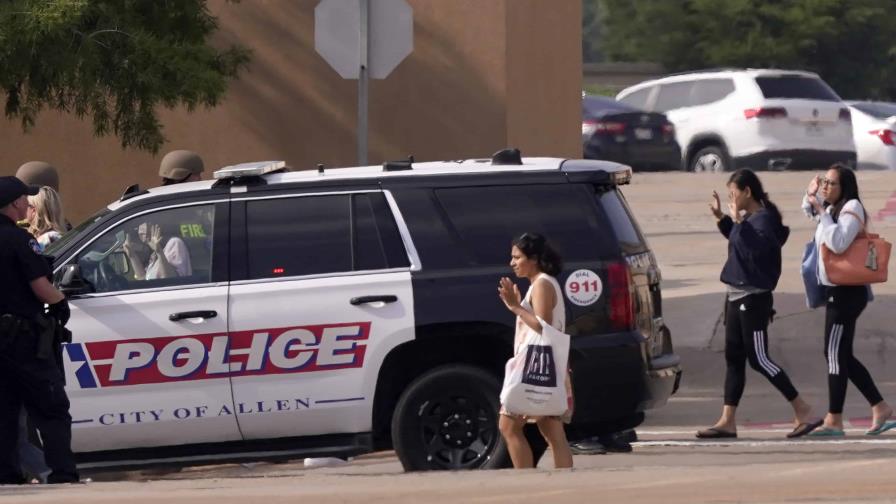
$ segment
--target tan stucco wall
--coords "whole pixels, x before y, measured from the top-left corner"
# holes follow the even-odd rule
[[[414,10],[415,50],[385,81],[371,80],[369,118],[369,162],[376,163],[413,154],[417,160],[484,157],[507,145],[520,147],[525,155],[579,156],[581,72],[581,0],[407,0]],[[219,18],[220,40],[241,43],[255,51],[250,67],[232,84],[225,102],[218,108],[187,113],[181,110],[160,112],[168,142],[158,155],[121,149],[115,137],[93,138],[91,123],[53,112],[43,113],[30,133],[24,135],[16,122],[0,120],[0,173],[12,174],[21,163],[31,160],[46,160],[61,169],[61,190],[70,220],[77,221],[115,198],[127,184],[156,185],[158,161],[167,150],[185,148],[199,151],[206,163],[206,178],[218,167],[248,160],[283,159],[296,169],[313,168],[315,164],[350,166],[356,163],[357,82],[340,78],[314,50],[314,8],[319,0],[244,0],[239,3],[209,0],[209,7]]]

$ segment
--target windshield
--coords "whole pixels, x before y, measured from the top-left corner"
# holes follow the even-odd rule
[[[57,252],[63,249],[86,229],[94,224],[98,223],[112,212],[107,208],[104,208],[82,222],[77,226],[63,234],[61,238],[50,244],[44,252],[45,255],[53,256],[57,255]]]

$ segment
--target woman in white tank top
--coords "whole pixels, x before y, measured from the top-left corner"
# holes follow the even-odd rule
[[[565,330],[565,310],[562,291],[555,277],[561,270],[561,261],[559,256],[547,243],[543,236],[532,233],[526,233],[513,241],[510,264],[516,276],[530,280],[530,287],[523,299],[518,288],[508,277],[501,278],[498,288],[499,296],[509,310],[517,316],[514,350],[522,343],[525,332],[531,329],[540,333],[542,329],[537,317],[561,331]],[[567,373],[566,382],[570,409],[561,417],[527,417],[510,412],[502,405],[499,418],[499,428],[506,443],[515,468],[530,468],[534,466],[533,453],[525,437],[523,429],[528,420],[534,421],[552,450],[556,468],[571,468],[573,461],[564,430],[564,422],[568,423],[571,417],[572,405],[571,384]]]

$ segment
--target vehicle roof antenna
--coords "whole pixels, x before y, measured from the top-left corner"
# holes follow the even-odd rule
[[[320,175],[323,175],[325,170],[324,164],[318,163],[317,165],[316,163],[317,170]]]
[[[399,171],[412,170],[412,159],[407,160],[387,161],[383,163],[383,171],[386,172]]]
[[[132,184],[127,187],[120,197],[119,201],[124,201],[131,198],[144,194],[149,192],[146,190],[141,190],[138,184]]]
[[[122,197],[126,196],[132,193],[138,192],[140,191],[139,184],[134,184],[127,186],[123,193],[122,192]]]
[[[492,165],[522,165],[521,152],[518,148],[505,148],[493,154],[491,162]]]

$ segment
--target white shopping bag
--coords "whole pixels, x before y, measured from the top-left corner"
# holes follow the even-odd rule
[[[569,407],[566,386],[566,377],[570,343],[570,337],[538,318],[542,326],[541,334],[529,329],[524,340],[505,367],[505,377],[500,397],[500,401],[506,411],[513,414],[529,416],[559,416],[564,414]]]

